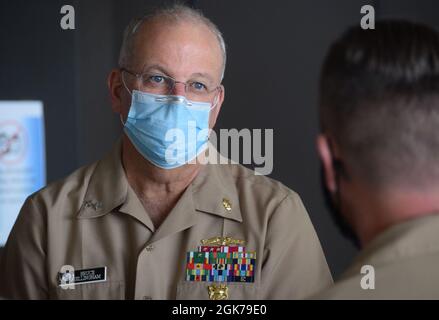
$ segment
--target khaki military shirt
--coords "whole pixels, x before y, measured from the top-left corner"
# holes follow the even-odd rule
[[[121,161],[121,145],[120,141],[108,156],[94,164],[81,168],[63,180],[49,185],[27,199],[7,242],[0,270],[0,294],[9,298],[54,299],[209,299],[208,282],[186,281],[187,252],[196,251],[201,240],[217,237],[229,237],[236,240],[244,240],[246,250],[256,252],[254,282],[227,282],[228,299],[288,299],[303,298],[331,284],[332,278],[314,228],[298,195],[281,184],[268,178],[260,176],[240,165],[207,164],[185,191],[160,227],[156,229],[137,196],[127,181]],[[59,273],[66,264],[78,270],[106,267],[106,280],[77,285],[72,290],[60,286]]]
[[[361,252],[352,265],[336,284],[329,289],[315,296],[316,299],[439,299],[439,214],[435,214],[411,220],[392,227],[385,231],[375,239]],[[374,289],[363,289],[360,282],[364,276],[363,287],[370,287],[370,268],[366,267],[361,274],[361,268],[366,265],[374,268]]]

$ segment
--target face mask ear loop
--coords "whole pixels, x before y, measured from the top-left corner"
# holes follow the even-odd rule
[[[213,109],[217,107],[219,99],[219,94],[218,94],[215,99],[215,101],[211,108],[210,108],[209,112],[213,110]],[[213,128],[209,128],[208,140],[209,139],[210,139],[211,134],[213,130]],[[222,89],[221,90],[222,92]]]
[[[123,71],[121,73],[122,82],[125,88],[128,92],[130,95],[131,97],[132,95],[132,94],[128,88],[125,82]],[[124,123],[122,118],[122,114],[119,114],[121,123],[124,128],[125,124],[126,123]]]
[[[218,94],[215,99],[215,101],[213,105],[211,107],[209,111],[210,111],[217,107],[217,105],[219,101],[219,94]],[[221,88],[220,93],[222,90]]]
[[[120,121],[123,127],[125,127],[125,123],[123,121],[122,114],[118,114],[120,115]]]
[[[127,86],[124,78],[124,74],[122,70],[121,73],[122,82],[124,86],[130,95],[132,96],[132,91],[131,93]]]

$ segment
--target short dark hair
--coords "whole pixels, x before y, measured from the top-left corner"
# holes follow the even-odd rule
[[[377,21],[375,30],[364,30],[359,26],[351,27],[331,47],[323,65],[320,81],[320,98],[319,105],[321,130],[333,138],[342,151],[347,165],[367,182],[384,187],[398,183],[417,187],[433,183],[439,184],[439,34],[433,29],[427,26],[402,20]]]

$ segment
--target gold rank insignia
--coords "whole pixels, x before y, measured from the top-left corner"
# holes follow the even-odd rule
[[[221,284],[217,285],[213,284],[208,286],[209,299],[212,300],[224,300],[228,299],[228,288],[225,284]]]

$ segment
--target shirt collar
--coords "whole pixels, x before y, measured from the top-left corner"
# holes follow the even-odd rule
[[[242,215],[240,209],[239,197],[234,178],[231,171],[230,164],[206,164],[193,182],[193,197],[195,209],[198,211],[216,215],[224,218],[242,222]]]
[[[82,205],[78,213],[78,218],[93,218],[102,216],[112,211],[116,208],[132,215],[146,224],[152,226],[150,219],[145,217],[145,212],[141,203],[129,185],[125,174],[121,159],[122,142],[120,138],[110,153],[98,162],[92,173]],[[224,218],[242,222],[238,193],[234,179],[231,172],[230,164],[217,164],[209,163],[204,165],[197,176],[182,196],[173,210],[189,210],[216,215]],[[222,157],[210,144],[209,149],[210,159],[218,159]],[[188,205],[180,202],[187,202],[192,202]]]
[[[439,252],[439,244],[437,241],[437,234],[439,227],[439,214],[435,213],[419,218],[411,219],[405,222],[396,225],[389,228],[376,237],[371,243],[364,248],[356,258],[352,266],[347,273],[348,275],[352,272],[356,273],[361,266],[367,264],[377,265],[386,263],[433,252]]]
[[[93,218],[105,215],[124,203],[126,201],[128,192],[128,184],[121,161],[122,143],[120,139],[115,145],[110,153],[102,159],[98,161],[93,171],[83,201],[83,203],[78,213],[78,218]]]

